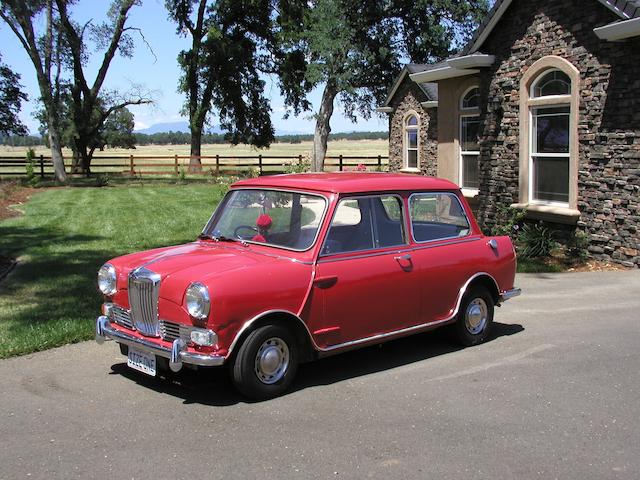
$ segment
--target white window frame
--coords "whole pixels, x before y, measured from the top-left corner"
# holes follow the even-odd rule
[[[411,110],[404,115],[402,123],[403,145],[403,171],[419,172],[421,160],[420,157],[420,135],[421,119],[417,112]],[[416,131],[416,135],[417,139],[416,143],[416,147],[409,147],[409,142],[408,135],[410,131]],[[416,167],[409,166],[409,156],[408,154],[409,150],[416,150]],[[416,118],[418,124],[414,125],[408,125],[408,120],[412,116]]]
[[[465,193],[474,196],[478,194],[479,187],[464,187],[464,163],[463,159],[464,155],[477,155],[479,160],[480,151],[471,151],[463,150],[463,132],[462,127],[464,118],[475,117],[480,117],[480,107],[463,107],[463,101],[469,92],[475,89],[479,89],[479,85],[474,85],[464,90],[464,91],[460,97],[458,106],[459,110],[458,133],[459,152],[458,159],[458,179],[460,187],[465,191]]]
[[[540,108],[569,107],[570,111],[570,104],[566,100],[567,95],[558,96],[536,97],[537,98],[543,98],[549,100],[558,100],[558,103],[552,103],[539,106],[534,105],[529,107],[529,139],[528,143],[529,149],[528,157],[529,165],[529,171],[528,186],[530,203],[540,205],[554,206],[568,208],[570,201],[562,202],[538,199],[534,198],[534,157],[545,158],[566,158],[568,163],[567,167],[570,168],[571,162],[571,157],[570,152],[562,153],[535,153],[533,150],[535,130],[534,129],[534,111]],[[543,72],[537,80],[533,83],[531,92],[533,92],[533,88],[538,80],[548,72]],[[570,137],[571,131],[571,115],[569,112],[569,130],[568,134]],[[569,141],[569,149],[572,147]],[[567,192],[570,192],[568,187]]]

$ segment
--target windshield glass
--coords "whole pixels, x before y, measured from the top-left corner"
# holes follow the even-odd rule
[[[218,210],[205,229],[204,234],[218,240],[240,240],[296,250],[306,250],[314,244],[326,205],[326,200],[321,196],[299,193],[260,189],[242,189],[229,192]]]

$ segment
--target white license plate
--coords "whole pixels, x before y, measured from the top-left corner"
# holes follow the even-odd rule
[[[129,347],[127,365],[132,368],[151,376],[156,376],[156,357],[152,354]]]

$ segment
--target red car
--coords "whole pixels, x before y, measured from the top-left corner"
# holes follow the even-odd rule
[[[514,285],[516,255],[509,237],[487,237],[482,234],[458,186],[446,180],[403,174],[359,173],[277,175],[239,181],[233,185],[195,242],[131,254],[110,260],[98,271],[98,285],[106,299],[96,325],[96,340],[115,339],[130,366],[152,376],[165,367],[177,372],[185,365],[195,368],[228,365],[234,385],[246,396],[259,399],[279,395],[289,387],[301,362],[451,324],[459,341],[466,346],[483,342],[489,337],[495,306],[521,293]]]

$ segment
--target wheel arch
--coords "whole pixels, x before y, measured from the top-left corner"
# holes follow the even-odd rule
[[[476,286],[481,286],[487,289],[491,295],[495,305],[498,305],[500,301],[500,291],[496,280],[489,274],[485,272],[481,272],[474,275],[468,280],[460,297],[458,305],[458,308],[465,293]]]
[[[245,323],[235,337],[230,347],[227,357],[227,361],[235,356],[239,348],[251,332],[262,326],[269,325],[279,325],[287,329],[295,335],[299,349],[300,357],[299,362],[304,362],[309,361],[315,358],[316,349],[310,333],[302,319],[293,313],[285,310],[271,310],[257,315]]]

